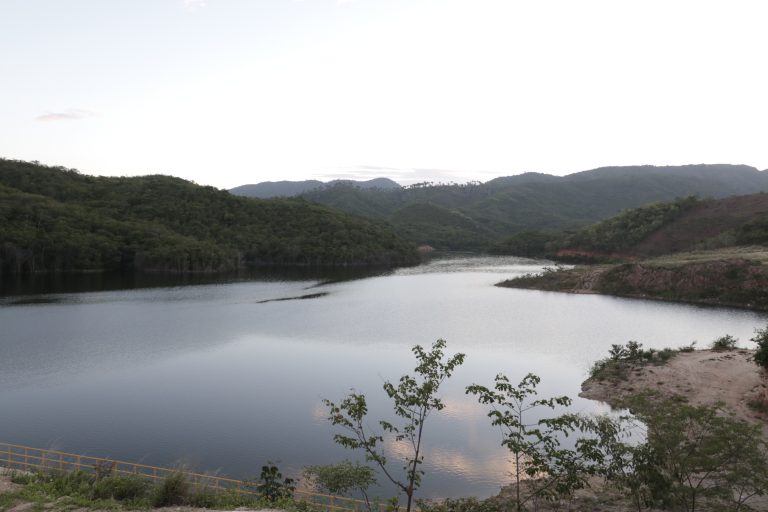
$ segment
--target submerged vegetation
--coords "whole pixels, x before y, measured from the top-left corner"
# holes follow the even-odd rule
[[[115,270],[189,272],[211,272],[235,270],[248,266],[273,265],[330,266],[412,264],[419,261],[414,247],[396,236],[387,228],[370,221],[298,199],[257,200],[233,196],[227,192],[166,176],[155,175],[132,178],[111,178],[87,176],[68,169],[47,167],[34,163],[0,159],[0,275],[42,271]]]

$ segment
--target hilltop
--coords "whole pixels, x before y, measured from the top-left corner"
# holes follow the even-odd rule
[[[316,189],[331,187],[338,185],[342,185],[354,187],[362,189],[389,189],[400,188],[399,184],[388,178],[377,178],[369,180],[361,181],[339,179],[326,182],[316,180],[264,182],[253,184],[242,185],[228,190],[234,195],[259,198],[294,197]]]
[[[663,167],[647,166],[607,167],[561,176],[533,173],[497,178],[484,183],[448,184],[423,183],[397,188],[366,188],[342,182],[303,192],[301,198],[387,223],[400,235],[415,244],[428,244],[438,249],[461,250],[485,250],[497,246],[504,238],[532,230],[555,231],[574,230],[613,216],[626,209],[692,195],[716,198],[768,191],[768,172],[742,165],[688,165]]]
[[[177,178],[158,175],[127,178],[94,177],[59,167],[47,167],[34,163],[0,159],[0,274],[48,271],[115,270],[189,272],[214,272],[235,270],[248,266],[272,265],[311,266],[386,265],[412,264],[419,261],[413,245],[401,239],[384,226],[323,206],[296,199],[259,200],[232,196],[226,191],[202,186]]]
[[[761,309],[768,309],[768,194],[760,193],[716,200],[688,198],[626,211],[612,218],[572,233],[531,233],[506,240],[502,247],[505,252],[523,252],[571,262],[586,262],[595,264],[545,273],[504,282],[500,286],[586,293],[598,293]]]

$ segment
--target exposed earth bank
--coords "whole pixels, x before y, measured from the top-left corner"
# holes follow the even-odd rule
[[[526,276],[502,282],[497,286],[574,293],[595,293],[619,296],[674,301],[762,310],[768,310],[768,265],[764,264],[765,250],[755,251],[746,248],[738,251],[693,253],[630,263],[587,266],[564,269],[547,270],[543,274]]]

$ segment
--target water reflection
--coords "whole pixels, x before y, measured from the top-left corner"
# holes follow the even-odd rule
[[[330,463],[359,456],[336,446],[320,399],[341,400],[352,386],[369,397],[371,423],[391,416],[391,406],[381,385],[414,369],[410,346],[448,339],[448,353],[465,352],[468,359],[444,385],[445,411],[430,417],[426,435],[425,477],[421,496],[491,495],[508,482],[509,456],[481,406],[463,391],[471,383],[492,385],[494,375],[503,371],[514,383],[531,371],[541,376],[540,396],[570,395],[576,412],[603,411],[603,405],[575,398],[590,363],[604,355],[611,344],[635,339],[650,347],[679,346],[699,339],[700,345],[727,332],[745,341],[766,322],[766,314],[597,296],[579,296],[493,287],[500,280],[541,269],[546,263],[510,258],[469,258],[464,256],[350,281],[329,281],[322,277],[291,280],[247,280],[129,289],[93,289],[84,293],[48,292],[42,303],[5,296],[0,315],[0,440],[166,466],[182,460],[202,470],[251,478],[267,460],[276,461],[285,475],[298,476],[305,465]],[[320,294],[310,300],[274,300]],[[392,489],[382,488],[378,494],[388,496]],[[393,453],[401,448],[386,446]]]

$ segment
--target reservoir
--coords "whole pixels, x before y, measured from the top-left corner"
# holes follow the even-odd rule
[[[749,338],[768,321],[764,313],[592,295],[573,295],[494,287],[495,282],[544,269],[545,262],[505,257],[456,256],[437,259],[418,267],[332,279],[305,274],[146,287],[106,286],[88,291],[7,292],[0,299],[0,441],[164,466],[181,464],[196,470],[242,478],[257,477],[263,463],[275,462],[285,475],[300,476],[302,466],[362,459],[362,455],[336,446],[322,398],[339,401],[352,389],[369,397],[371,427],[381,419],[395,420],[382,385],[412,371],[416,363],[410,349],[417,343],[427,347],[438,338],[447,339],[447,353],[464,352],[467,360],[441,388],[446,407],[426,422],[424,477],[419,497],[491,496],[510,481],[508,455],[484,408],[463,390],[473,382],[490,386],[500,371],[516,383],[531,371],[541,377],[540,396],[567,395],[574,399],[574,411],[605,413],[605,406],[576,397],[592,362],[605,356],[611,344],[634,340],[652,348],[676,347],[696,341],[699,348],[727,333],[740,339],[741,346],[750,346]],[[390,442],[385,448],[396,472],[402,447]],[[374,495],[388,497],[391,488],[383,485]]]

